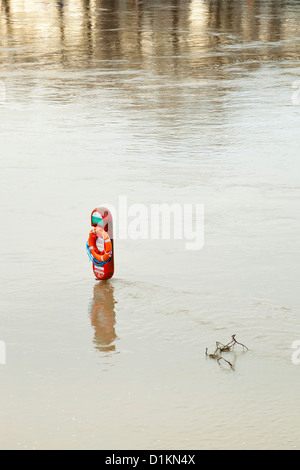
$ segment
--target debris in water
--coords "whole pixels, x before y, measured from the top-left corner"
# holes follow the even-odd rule
[[[228,344],[224,345],[224,344],[217,341],[216,344],[216,348],[213,354],[209,354],[208,352],[208,348],[206,348],[206,353],[205,351],[206,357],[207,357],[211,359],[217,360],[217,361],[219,365],[221,360],[225,362],[229,365],[231,369],[234,369],[234,365],[229,361],[222,356],[223,353],[233,352],[235,346],[238,345],[242,347],[244,351],[248,351],[248,347],[241,343],[236,340],[236,334],[233,334],[231,340]]]

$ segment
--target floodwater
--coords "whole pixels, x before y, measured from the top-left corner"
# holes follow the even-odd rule
[[[292,363],[292,342],[300,340],[299,289],[300,5],[297,0],[142,0],[1,0],[0,35],[0,118],[1,237],[0,340],[6,342],[7,364],[0,366],[1,393],[0,416],[0,445],[2,449],[233,449],[292,449],[300,447],[300,366]],[[118,204],[120,194],[128,198],[128,203],[196,203],[205,205],[205,245],[201,251],[187,251],[183,240],[116,240],[116,275],[110,283],[96,283],[85,250],[92,209],[104,203]],[[237,350],[233,372],[204,357],[206,347],[213,351],[215,341],[227,342],[233,334],[250,348],[244,355]]]

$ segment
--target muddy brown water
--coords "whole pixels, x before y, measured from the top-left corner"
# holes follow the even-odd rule
[[[299,340],[299,236],[300,10],[299,1],[119,0],[76,0],[60,1],[2,0],[0,23],[0,103],[1,253],[0,340],[7,344],[7,365],[0,365],[1,399],[0,447],[4,449],[97,448],[101,449],[300,448],[299,403],[300,365],[292,364],[292,342]],[[120,194],[128,197],[128,203],[197,203],[205,205],[205,246],[200,251],[186,251],[181,240],[116,240],[116,275],[109,284],[95,283],[85,249],[92,209],[106,201],[117,206]],[[248,354],[237,354],[235,372],[231,372],[204,358],[205,348],[213,349],[216,340],[227,343],[233,333],[250,348]]]

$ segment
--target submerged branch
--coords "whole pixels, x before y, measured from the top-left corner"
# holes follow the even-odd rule
[[[235,346],[238,345],[242,346],[244,350],[249,351],[248,347],[241,343],[236,340],[236,334],[233,334],[231,340],[228,344],[224,345],[223,343],[217,341],[216,344],[216,348],[213,354],[208,353],[208,348],[206,348],[206,353],[205,351],[206,357],[207,357],[211,359],[217,360],[218,364],[220,364],[220,361],[224,361],[230,366],[233,371],[234,369],[233,364],[222,356],[222,353],[226,353],[231,352],[233,351]]]

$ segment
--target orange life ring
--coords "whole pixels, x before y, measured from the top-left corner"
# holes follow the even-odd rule
[[[108,261],[111,257],[112,253],[112,243],[110,238],[107,232],[101,226],[97,226],[90,231],[88,243],[90,251],[92,255],[96,260],[100,262],[104,262]],[[103,242],[102,250],[99,249],[99,242],[97,246],[98,239],[102,240]]]

